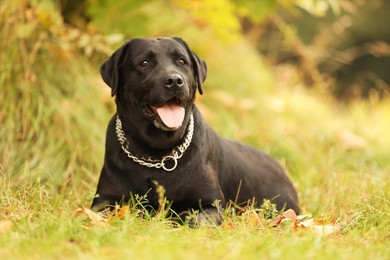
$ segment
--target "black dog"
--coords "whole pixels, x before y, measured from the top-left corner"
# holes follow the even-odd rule
[[[110,121],[107,132],[105,159],[97,189],[97,193],[92,205],[93,210],[101,210],[110,205],[129,200],[131,194],[146,195],[148,202],[155,210],[159,207],[156,183],[164,187],[166,191],[165,196],[172,203],[171,208],[176,213],[184,212],[192,209],[207,213],[202,216],[217,215],[216,200],[223,206],[232,201],[238,204],[253,200],[261,204],[264,199],[272,199],[278,209],[291,208],[299,212],[297,194],[290,181],[279,164],[266,154],[251,147],[219,137],[205,122],[194,104],[196,89],[202,94],[202,84],[206,77],[207,71],[206,63],[190,50],[186,43],[181,38],[155,38],[151,39],[135,39],[125,42],[101,67],[102,79],[112,88],[112,96],[116,96],[117,112]]]

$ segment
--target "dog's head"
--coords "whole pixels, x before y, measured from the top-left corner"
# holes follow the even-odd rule
[[[206,77],[207,73],[206,63],[190,50],[187,44],[181,38],[149,38],[145,39],[137,38],[126,42],[110,57],[103,64],[100,71],[103,79],[107,85],[111,87],[112,96],[116,95],[117,111],[124,123],[124,129],[138,139],[151,147],[165,149],[175,144],[184,134],[195,99],[196,89],[202,94],[202,84]]]

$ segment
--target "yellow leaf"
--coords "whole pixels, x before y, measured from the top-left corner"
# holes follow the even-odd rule
[[[313,228],[314,232],[318,235],[329,235],[337,233],[340,231],[340,226],[328,224],[326,225],[314,225]]]
[[[297,216],[295,211],[291,209],[289,209],[280,214],[278,216],[271,220],[271,225],[272,227],[276,227],[280,225],[280,224],[286,220],[294,220],[293,224],[297,222],[296,220]]]
[[[300,220],[299,215],[293,222],[290,227],[292,230],[303,229],[307,229],[312,231],[317,235],[323,236],[323,235],[327,236],[328,235],[334,234],[340,231],[341,227],[340,226],[335,224],[335,219],[333,218],[329,219],[330,224],[324,224],[324,223],[329,221],[321,220],[314,220],[314,218],[306,219],[307,218],[303,219]]]
[[[293,219],[296,219],[297,216],[295,211],[293,209],[289,209],[287,210],[281,214],[285,217],[284,218],[295,220]]]
[[[258,226],[262,224],[262,220],[257,212],[253,211],[249,211],[244,213],[243,212],[243,217],[248,224],[250,224],[250,226]]]
[[[96,213],[89,209],[84,207],[85,208],[80,208],[75,210],[73,213],[74,216],[86,216],[88,221],[89,221],[88,226],[83,226],[87,228],[90,226],[103,226],[107,225],[107,219],[98,213]]]
[[[109,220],[115,219],[119,219],[124,217],[130,209],[130,206],[128,205],[124,205],[126,206],[121,207],[116,213],[111,216],[110,216]]]

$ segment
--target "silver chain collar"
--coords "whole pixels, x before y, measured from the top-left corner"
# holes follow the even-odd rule
[[[135,162],[143,166],[151,168],[158,168],[156,169],[162,168],[168,172],[173,171],[177,167],[178,161],[183,155],[189,146],[192,140],[194,128],[194,121],[192,113],[189,122],[188,131],[183,143],[172,150],[171,154],[165,156],[160,160],[148,158],[139,158],[132,154],[129,150],[129,143],[126,138],[124,132],[122,128],[122,123],[117,114],[116,121],[116,134],[119,142],[120,142],[122,149],[127,155],[131,159]],[[173,161],[173,166],[169,167],[165,164],[169,161]]]

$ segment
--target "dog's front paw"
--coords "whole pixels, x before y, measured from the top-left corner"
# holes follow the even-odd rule
[[[196,212],[196,213],[189,215],[186,216],[186,221],[191,228],[198,228],[202,226],[217,226],[221,224],[221,218],[222,218],[220,213],[217,209],[213,208],[208,208],[210,209],[205,209],[200,212]]]

